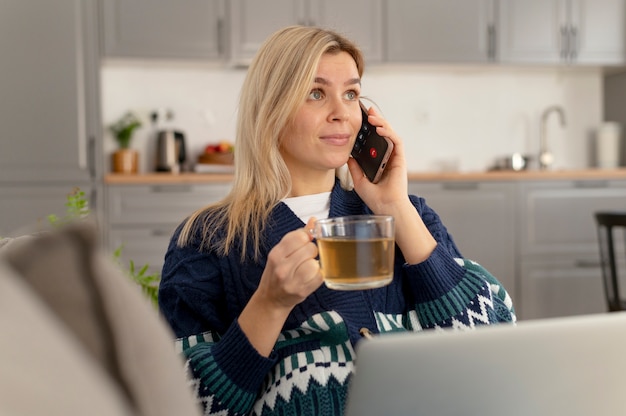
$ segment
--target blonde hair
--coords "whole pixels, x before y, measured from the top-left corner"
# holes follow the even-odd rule
[[[355,44],[334,31],[315,27],[291,26],[277,31],[264,42],[249,68],[241,90],[235,146],[235,171],[232,189],[224,199],[194,212],[185,222],[177,243],[182,246],[191,243],[198,228],[202,228],[202,249],[212,248],[226,256],[239,238],[242,249],[242,260],[250,244],[254,247],[254,257],[258,260],[262,231],[272,208],[290,193],[291,185],[290,175],[279,151],[281,133],[292,120],[309,93],[322,54],[346,52],[354,59],[360,78],[363,73],[364,63],[362,53]],[[219,230],[225,230],[225,235],[218,235]]]

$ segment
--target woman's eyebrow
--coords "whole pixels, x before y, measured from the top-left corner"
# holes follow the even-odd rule
[[[352,78],[345,82],[344,85],[359,85],[362,83],[361,82],[360,78]],[[330,82],[324,78],[318,77],[314,78],[314,83],[316,83],[324,85],[330,85]]]

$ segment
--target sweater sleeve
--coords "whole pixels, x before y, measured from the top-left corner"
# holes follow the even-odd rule
[[[266,376],[278,359],[273,355],[266,358],[256,351],[240,328],[236,319],[229,316],[217,257],[213,254],[199,251],[196,247],[178,247],[175,243],[178,234],[174,234],[166,255],[158,297],[160,310],[178,338],[177,345],[186,360],[187,367],[196,395],[201,401],[207,415],[214,414],[232,415],[249,413]]]

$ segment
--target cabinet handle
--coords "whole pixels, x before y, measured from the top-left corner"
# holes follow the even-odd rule
[[[569,47],[569,40],[568,31],[566,26],[561,26],[560,29],[560,38],[561,42],[560,49],[560,55],[561,59],[566,60],[568,55]]]
[[[570,28],[570,37],[569,46],[570,56],[570,60],[574,61],[577,57],[578,45],[578,37],[577,28],[573,26],[571,27]]]
[[[218,54],[220,57],[224,55],[225,50],[224,45],[225,41],[224,32],[224,28],[223,19],[219,18],[217,22],[217,37],[218,41],[217,46],[218,50]]]
[[[602,265],[600,261],[598,260],[585,260],[579,259],[575,261],[575,267],[578,268],[590,269],[591,268],[600,268]]]
[[[92,180],[96,178],[96,168],[95,164],[96,156],[95,154],[96,150],[95,137],[90,136],[88,140],[88,165],[89,175]]]
[[[609,185],[607,180],[589,180],[585,181],[575,181],[574,183],[574,187],[577,188],[587,189],[592,188],[607,188]]]
[[[442,184],[442,189],[447,190],[475,190],[479,188],[479,183],[477,182],[448,182]]]
[[[92,187],[90,193],[89,199],[90,209],[92,210],[97,209],[97,202],[98,204],[97,197],[98,194],[95,187]]]
[[[490,60],[495,60],[496,56],[496,33],[495,25],[493,24],[489,24],[487,28],[488,42],[487,58]]]
[[[193,188],[189,185],[170,185],[172,186],[164,185],[156,185],[151,187],[151,190],[156,193],[168,192],[177,193],[184,193],[191,192]]]
[[[168,236],[172,234],[173,233],[160,229],[155,229],[151,231],[152,236],[160,237],[163,236]]]

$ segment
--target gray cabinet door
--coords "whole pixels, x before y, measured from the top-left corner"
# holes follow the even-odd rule
[[[230,0],[230,14],[231,18],[230,29],[230,61],[235,65],[248,65],[263,42],[274,32],[280,28],[298,24],[306,24],[307,20],[305,5],[305,0],[274,0],[268,1],[246,0]]]
[[[567,37],[567,7],[566,0],[500,0],[499,6],[498,39],[498,53],[502,62],[555,63],[559,63],[566,57]]]
[[[619,181],[587,181],[569,181],[526,183],[521,185],[521,201],[523,208],[520,220],[520,239],[519,256],[520,274],[518,282],[520,290],[519,318],[531,319],[604,312],[606,308],[603,295],[597,231],[593,214],[600,210],[626,210],[626,183]]]
[[[155,226],[144,228],[113,228],[108,231],[108,245],[111,252],[119,251],[118,261],[125,269],[129,268],[131,261],[136,271],[147,265],[147,274],[160,273],[164,262],[164,257],[176,226],[174,225],[167,226],[163,225],[159,226]]]
[[[382,0],[270,0],[261,2],[250,0],[233,0],[229,3],[231,14],[230,37],[230,60],[233,65],[248,65],[259,48],[269,35],[281,28],[292,25],[322,26],[334,29],[344,34],[357,43],[362,50],[368,62],[382,61],[382,30],[384,13]]]
[[[517,306],[517,315],[520,320],[550,318],[606,312],[600,268],[596,265],[569,258],[558,258],[548,262],[541,262],[525,261],[521,263],[519,280],[520,294]]]
[[[309,24],[333,29],[345,35],[359,46],[367,62],[379,62],[383,60],[383,39],[384,13],[382,0],[311,0],[309,8]]]
[[[474,260],[482,265],[501,281],[516,303],[515,258],[515,207],[516,189],[515,185],[507,182],[492,183],[484,182],[445,182],[440,184],[411,182],[409,186],[409,192],[425,198],[428,205],[436,211],[456,243],[464,257]]]
[[[626,40],[624,33],[626,20],[624,0],[500,0],[499,11],[498,43],[499,54],[502,62],[521,63],[567,63],[590,64],[621,64],[626,61],[624,48]]]
[[[116,185],[107,187],[107,212],[106,243],[111,252],[121,248],[121,262],[126,267],[131,260],[138,267],[148,264],[150,272],[160,273],[165,253],[173,232],[182,221],[196,210],[221,199],[230,191],[231,182],[217,182],[212,184],[192,185],[179,184],[169,185]]]
[[[107,187],[107,210],[109,221],[112,225],[131,226],[161,224],[172,224],[177,225],[197,209],[223,198],[228,192],[231,186],[230,182],[202,185],[187,185],[183,184],[161,185],[116,185]]]
[[[572,0],[570,14],[570,59],[578,63],[607,65],[611,64],[622,65],[626,62],[626,2],[622,0]]]
[[[222,58],[225,47],[225,9],[224,0],[170,0],[164,1],[142,0],[107,0],[102,2],[102,21],[104,40],[104,54],[108,57],[213,59]]]
[[[620,181],[586,180],[584,181],[530,182],[522,184],[522,201],[524,209],[521,219],[520,240],[520,253],[523,258],[532,257],[549,259],[556,255],[585,256],[591,253],[598,260],[597,232],[593,213],[600,210],[617,211],[626,210],[626,184]]]
[[[395,0],[387,2],[386,26],[386,46],[387,60],[394,62],[426,62],[437,63],[456,62],[460,63],[483,62],[495,59],[495,20],[494,0]]]
[[[67,215],[67,196],[74,191],[71,185],[50,184],[46,185],[28,184],[18,185],[0,185],[0,233],[0,237],[13,237],[42,231],[50,229],[48,215],[54,215],[61,219]],[[85,194],[91,211],[95,211],[95,189],[85,185],[81,189]]]
[[[34,2],[19,0],[2,0],[0,4],[0,125],[2,132],[0,143],[0,182],[46,182],[71,181],[78,185],[95,177],[97,169],[99,115],[97,92],[97,33],[95,3],[91,0],[59,0],[52,2]]]

